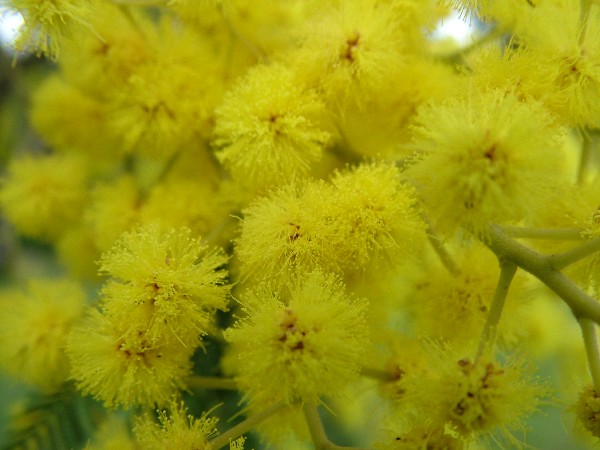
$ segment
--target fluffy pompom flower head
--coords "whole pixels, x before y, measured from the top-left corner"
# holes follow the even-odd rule
[[[321,158],[324,149],[331,140],[325,106],[314,90],[304,87],[294,72],[286,66],[274,64],[257,66],[248,72],[232,89],[226,96],[223,103],[216,111],[216,120],[214,146],[218,148],[217,157],[235,180],[254,187],[263,187],[281,184],[297,176],[307,174],[311,166]]]
[[[257,200],[245,209],[241,235],[236,240],[236,253],[241,261],[244,275],[252,274],[259,278],[275,278],[283,280],[297,273],[307,273],[319,267],[326,271],[341,274],[364,270],[371,264],[385,259],[400,262],[413,253],[424,239],[425,225],[419,215],[419,208],[415,188],[401,181],[398,168],[387,163],[364,164],[335,173],[330,183],[319,181],[307,182],[301,187],[290,185]]]
[[[189,414],[183,402],[178,402],[172,398],[169,404],[170,415],[166,410],[157,410],[159,423],[147,415],[137,419],[134,431],[138,442],[142,448],[150,450],[156,449],[173,448],[184,450],[208,450],[212,449],[207,439],[216,432],[217,419],[204,416],[197,418]]]
[[[523,428],[523,419],[537,410],[548,393],[547,387],[534,377],[519,358],[502,362],[485,355],[473,361],[467,358],[459,358],[457,353],[448,347],[433,347],[430,375],[414,382],[422,387],[413,392],[420,392],[413,400],[417,409],[421,411],[422,417],[427,417],[438,427],[451,429],[466,441],[489,437],[496,439],[502,438],[513,445],[519,443],[510,431]]]
[[[530,217],[551,193],[551,189],[565,174],[561,159],[564,144],[563,133],[546,110],[534,101],[523,102],[515,95],[499,90],[491,90],[477,96],[453,99],[441,104],[431,104],[419,110],[413,143],[418,154],[416,163],[407,170],[421,191],[437,229],[450,233],[460,226],[476,234],[482,234],[490,221],[513,221]]]
[[[87,174],[85,159],[71,154],[54,154],[35,157],[29,156],[12,161],[0,187],[0,206],[6,216],[15,227],[26,236],[48,239],[55,239],[65,231],[66,225],[77,221],[77,212],[85,205]]]
[[[200,336],[206,332],[212,320],[212,313],[216,310],[227,310],[229,287],[226,283],[227,273],[223,268],[227,261],[227,257],[222,250],[210,250],[197,239],[191,237],[190,229],[184,228],[163,232],[154,224],[123,234],[111,250],[102,255],[100,262],[100,271],[113,277],[103,287],[103,310],[110,316],[128,323],[132,332],[143,329],[151,343],[165,339],[178,341],[185,347],[198,345]]]
[[[248,293],[243,302],[247,316],[225,331],[225,337],[239,353],[240,363],[238,381],[250,401],[273,401],[279,399],[289,402],[297,400],[316,401],[322,396],[336,396],[344,386],[355,378],[369,346],[368,332],[366,324],[366,301],[350,301],[344,292],[344,284],[335,276],[316,271],[285,287],[288,291],[274,291],[267,283],[255,292]]]
[[[67,351],[72,367],[71,378],[75,380],[77,388],[85,394],[91,394],[94,398],[103,401],[106,408],[124,407],[164,405],[177,389],[185,388],[184,380],[189,373],[191,367],[189,360],[193,349],[187,349],[179,345],[170,345],[164,341],[152,343],[143,327],[133,332],[127,323],[123,323],[92,309],[82,322],[74,327],[67,342]]]
[[[32,280],[28,285],[26,292],[16,291],[4,291],[0,296],[0,307],[2,311],[0,315],[0,366],[12,375],[46,390],[54,390],[67,379],[69,370],[68,361],[64,354],[63,347],[71,327],[83,312],[85,303],[85,294],[77,283],[67,280]]]

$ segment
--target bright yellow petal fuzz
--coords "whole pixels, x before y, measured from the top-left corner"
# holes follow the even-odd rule
[[[137,440],[141,448],[152,450],[161,450],[167,448],[186,450],[211,450],[212,446],[208,442],[209,438],[216,432],[216,418],[210,418],[205,415],[199,418],[192,416],[182,402],[171,400],[169,404],[169,413],[165,410],[157,410],[159,423],[148,415],[137,418],[134,430]]]
[[[165,405],[171,396],[179,389],[185,388],[184,381],[191,369],[190,358],[192,353],[180,345],[168,345],[165,341],[151,344],[144,329],[140,329],[133,333],[128,330],[128,324],[118,323],[93,308],[79,325],[74,326],[67,343],[67,353],[72,367],[71,376],[80,391],[102,401],[106,408],[146,406]]]
[[[545,92],[542,99],[552,111],[558,114],[569,124],[575,126],[585,126],[598,129],[600,121],[600,5],[590,5],[583,23],[580,19],[581,11],[578,4],[573,5],[569,2],[560,2],[556,4],[550,3],[543,5],[530,23],[525,34],[525,45],[550,75],[554,85],[552,90]]]
[[[135,10],[130,10],[132,22],[120,7],[108,2],[97,2],[94,6],[95,14],[89,20],[95,32],[77,33],[64,42],[64,53],[61,57],[61,69],[67,82],[73,85],[88,95],[100,100],[112,97],[115,92],[124,88],[129,78],[139,66],[148,63],[155,48],[149,40],[155,36],[155,31],[152,22],[146,15]]]
[[[103,254],[100,260],[100,271],[111,277],[102,288],[102,309],[114,320],[127,324],[127,336],[136,334],[142,328],[150,346],[165,340],[170,343],[177,343],[192,349],[198,345],[200,337],[206,333],[215,310],[227,310],[229,287],[226,282],[227,272],[224,267],[228,260],[222,250],[210,250],[197,239],[191,237],[191,230],[184,228],[163,232],[156,226],[149,226],[123,234],[111,250]]]
[[[282,65],[262,65],[254,68],[233,87],[217,110],[213,144],[218,149],[217,158],[237,181],[251,187],[260,187],[285,184],[300,175],[306,175],[313,164],[319,161],[324,149],[333,137],[327,129],[327,113],[323,103],[314,91],[304,87],[292,70]]]
[[[600,391],[588,384],[600,378],[596,336],[600,315],[600,0],[0,0],[0,23],[15,20],[12,49],[0,30],[0,287],[0,399],[28,397],[0,438],[0,448],[231,450],[269,448],[278,449],[471,450],[598,445],[600,437]],[[547,376],[575,426],[561,427],[560,407],[537,376]],[[548,405],[546,417],[529,417]],[[525,358],[540,366],[534,374]]]
[[[436,341],[450,342],[454,348],[474,352],[488,316],[500,272],[500,268],[496,257],[483,246],[477,245],[470,248],[454,250],[456,260],[462,269],[460,273],[453,275],[438,265],[424,268],[422,274],[414,282],[414,290],[405,298],[407,310],[411,312],[414,327],[417,334]],[[497,333],[500,344],[504,346],[514,345],[523,331],[521,327],[527,313],[524,307],[524,295],[523,278],[519,276],[513,281],[503,312],[509,320],[501,320]],[[430,276],[433,271],[436,275]]]
[[[141,223],[157,222],[164,229],[186,226],[196,235],[207,235],[211,229],[221,222],[227,213],[225,202],[221,198],[215,187],[208,183],[203,183],[186,179],[178,176],[154,186],[148,197],[139,212],[139,219]]]
[[[43,55],[55,59],[59,56],[62,42],[64,38],[72,29],[83,28],[89,28],[88,22],[89,17],[93,15],[92,2],[85,0],[8,0],[10,6],[21,13],[24,19],[25,25],[22,29],[15,43],[16,49],[20,51],[32,51],[39,56]]]
[[[15,377],[45,390],[54,390],[67,380],[69,373],[69,364],[63,348],[72,326],[79,318],[83,312],[86,300],[83,290],[76,282],[68,280],[38,280],[31,280],[24,291],[11,290],[0,292],[0,307],[2,311],[0,315],[0,364],[3,370]]]
[[[0,206],[8,219],[20,232],[27,236],[46,239],[57,239],[67,226],[76,222],[86,199],[87,166],[85,160],[75,155],[54,154],[34,157],[28,156],[12,161],[0,187]]]
[[[43,137],[45,141],[59,151],[76,151],[86,155],[91,155],[95,158],[110,160],[116,153],[115,141],[108,134],[107,110],[101,102],[69,84],[61,76],[54,76],[49,78],[35,90],[32,96],[32,106],[30,112],[30,119],[35,130]]]
[[[302,187],[286,187],[256,201],[243,211],[244,219],[236,250],[244,275],[252,274],[258,279],[276,277],[283,280],[290,274],[308,272],[317,267],[339,273],[365,270],[370,263],[380,260],[390,260],[400,262],[418,248],[425,236],[424,231],[425,226],[418,214],[419,210],[414,189],[401,181],[399,170],[390,163],[362,164],[354,168],[335,173],[330,183],[318,182],[307,183]]]
[[[243,211],[244,219],[240,236],[236,239],[236,254],[241,263],[242,276],[252,275],[255,279],[269,279],[275,277],[283,281],[288,280],[295,272],[302,273],[320,265],[337,270],[337,258],[330,260],[326,251],[328,241],[332,242],[335,236],[329,221],[323,219],[331,216],[332,205],[326,200],[328,189],[324,183],[311,183],[301,188],[292,186],[278,190],[267,197],[258,199]]]
[[[91,199],[84,213],[84,221],[91,233],[96,248],[100,251],[108,251],[121,234],[129,229],[137,223],[138,219],[140,200],[140,189],[135,179],[129,175],[124,175],[107,182],[100,182],[91,189]]]
[[[239,372],[236,378],[250,402],[272,402],[278,398],[290,403],[295,400],[314,401],[323,396],[335,396],[340,394],[344,386],[356,378],[360,366],[364,361],[369,344],[366,322],[366,302],[349,299],[344,292],[344,285],[336,276],[313,272],[297,282],[287,286],[289,294],[285,291],[274,291],[269,285],[263,285],[261,289],[247,294],[241,301],[248,316],[225,331],[225,337],[239,352]]]
[[[335,190],[332,196],[335,218],[335,240],[331,244],[340,251],[339,257],[348,268],[364,268],[371,262],[379,257],[396,264],[400,264],[420,246],[425,239],[425,224],[420,215],[420,206],[415,189],[402,181],[398,168],[392,164],[375,163],[370,165],[364,164],[350,170],[336,173],[331,182]]]
[[[443,427],[439,427],[423,425],[417,425],[407,431],[401,432],[396,436],[380,443],[375,444],[374,449],[379,450],[460,450],[467,448],[465,442],[461,439],[447,432]]]
[[[301,44],[298,49],[287,53],[283,58],[299,70],[304,77],[323,91],[328,102],[334,105],[352,98],[353,101],[367,98],[374,88],[381,86],[388,72],[392,72],[400,65],[411,44],[418,44],[410,39],[406,32],[410,27],[410,20],[405,28],[398,25],[406,14],[401,8],[395,9],[391,2],[379,2],[371,0],[358,0],[351,2],[331,2],[336,5],[328,8],[313,21],[308,21],[300,34]]]
[[[112,130],[121,143],[121,150],[126,153],[134,153],[161,158],[169,157],[175,153],[192,151],[203,147],[204,139],[208,137],[214,121],[213,110],[220,101],[226,84],[217,71],[205,69],[209,67],[218,67],[223,63],[203,36],[190,29],[182,29],[166,19],[157,24],[156,53],[153,58],[138,65],[127,79],[125,86],[110,91],[111,124]]]
[[[596,437],[600,437],[600,397],[594,388],[589,386],[581,391],[575,407],[575,411],[578,422],[587,432]]]
[[[469,440],[491,436],[515,444],[515,439],[510,432],[523,428],[523,419],[539,408],[548,392],[547,388],[536,379],[520,361],[513,359],[503,363],[484,357],[474,362],[468,358],[458,359],[453,351],[447,348],[437,350],[437,355],[432,358],[431,375],[415,381],[416,390],[413,399],[414,403],[432,423],[443,428],[448,427],[464,439]]]
[[[564,142],[563,131],[555,125],[551,115],[539,104],[532,101],[523,102],[513,95],[500,91],[490,91],[480,95],[451,100],[440,104],[432,104],[419,110],[413,143],[418,154],[416,162],[408,171],[420,190],[436,229],[450,233],[460,226],[476,234],[483,232],[490,221],[505,223],[533,218],[537,208],[551,193],[557,182],[566,178],[561,162]]]

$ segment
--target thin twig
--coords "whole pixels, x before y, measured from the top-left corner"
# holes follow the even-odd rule
[[[288,406],[286,403],[278,402],[263,410],[257,413],[252,415],[243,421],[213,439],[209,443],[211,448],[216,450],[228,445],[233,440],[253,429],[258,424],[272,415]]]
[[[541,239],[548,240],[580,240],[584,239],[581,235],[581,229],[575,228],[541,228],[515,227],[503,226],[502,228],[506,235],[515,238]]]
[[[559,254],[553,254],[548,256],[548,260],[553,268],[559,270],[568,266],[578,261],[599,251],[600,251],[600,237],[591,240],[580,246]]]
[[[427,217],[423,217],[426,223],[427,227],[426,232],[430,243],[440,259],[444,266],[449,272],[451,274],[455,276],[460,274],[460,269],[446,249],[443,243],[433,228],[430,221]]]
[[[592,378],[595,391],[600,393],[600,353],[598,345],[596,329],[597,324],[588,319],[580,318],[579,323],[581,328],[587,356],[590,373]]]
[[[367,367],[362,367],[360,374],[367,377],[386,382],[394,381],[398,379],[398,375],[385,370]]]
[[[327,436],[323,424],[319,415],[316,403],[312,402],[306,402],[303,406],[304,415],[316,450],[369,450],[364,448],[355,447],[339,446],[331,442]]]
[[[226,390],[237,390],[238,388],[237,383],[232,379],[218,377],[198,376],[192,376],[187,380],[187,384],[189,388],[194,389],[203,389]]]
[[[517,265],[510,261],[501,261],[500,265],[501,271],[492,302],[490,308],[480,339],[475,361],[479,361],[485,353],[493,347],[496,338],[496,334],[498,326],[508,293],[511,284],[517,269]]]
[[[550,264],[549,258],[528,248],[508,237],[499,226],[491,224],[484,243],[501,259],[511,261],[526,271],[535,276],[544,283],[568,304],[575,316],[588,318],[600,324],[600,303],[595,299],[587,294],[571,280]]]

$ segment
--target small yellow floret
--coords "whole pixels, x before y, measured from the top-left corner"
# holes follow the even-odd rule
[[[241,262],[244,275],[253,274],[260,278],[278,278],[284,280],[288,274],[309,272],[319,266],[328,271],[340,273],[364,270],[372,262],[387,258],[399,263],[416,248],[423,237],[424,223],[419,217],[414,189],[401,181],[399,170],[394,165],[386,163],[362,164],[355,168],[336,173],[330,184],[318,181],[307,183],[301,188],[289,186],[256,201],[243,211],[244,217],[241,234],[237,241],[236,253]]]
[[[65,280],[36,280],[30,282],[25,292],[17,291],[4,291],[0,295],[0,364],[4,370],[16,378],[48,390],[57,389],[69,376],[69,365],[63,348],[72,325],[82,313],[86,301],[84,292],[77,283]]]
[[[408,20],[406,24],[398,25],[405,12],[401,8],[395,9],[391,2],[381,2],[370,0],[357,0],[350,2],[331,2],[323,13],[317,15],[317,19],[307,22],[301,34],[301,45],[298,49],[288,52],[284,57],[289,63],[298,68],[303,77],[323,90],[328,102],[334,105],[350,99],[354,101],[367,98],[373,89],[379,88],[386,78],[387,73],[392,72],[402,63],[405,53],[419,44],[408,37],[406,32],[412,24]]]
[[[217,158],[239,183],[252,187],[262,187],[287,183],[298,175],[306,175],[312,165],[320,159],[324,149],[333,137],[326,127],[327,114],[323,103],[314,91],[303,86],[292,70],[282,65],[258,65],[238,82],[226,96],[222,105],[217,109],[213,145],[218,149]]]
[[[102,102],[78,89],[64,80],[62,76],[56,75],[47,78],[33,92],[31,100],[30,119],[33,127],[43,138],[45,142],[57,150],[77,151],[86,155],[93,155],[95,164],[98,159],[107,160],[116,154],[116,145],[107,132],[107,110]]]
[[[102,401],[107,408],[124,407],[164,405],[177,390],[185,387],[184,381],[191,369],[190,358],[193,350],[186,349],[179,345],[169,345],[165,342],[155,342],[151,344],[143,328],[131,333],[127,323],[119,323],[93,309],[80,324],[76,325],[69,336],[66,351],[72,366],[71,377],[75,382],[78,389],[84,394],[89,394]]]
[[[408,171],[421,191],[436,229],[451,232],[459,226],[478,234],[483,233],[490,221],[508,222],[530,219],[549,196],[553,187],[566,177],[563,161],[564,131],[556,125],[549,113],[539,104],[533,101],[522,102],[514,95],[499,90],[474,94],[462,99],[454,99],[441,104],[431,104],[419,111],[413,144],[419,154],[418,161]]]
[[[3,179],[0,189],[0,205],[7,218],[23,234],[32,237],[48,239],[56,239],[69,226],[76,222],[86,199],[87,170],[85,160],[74,155],[56,154],[46,156],[26,157],[12,161],[9,166],[7,176]]]
[[[432,377],[418,381],[421,385],[415,398],[416,405],[420,405],[424,414],[441,427],[448,426],[463,438],[468,440],[480,435],[493,435],[499,432],[499,437],[512,441],[511,429],[523,429],[523,419],[537,410],[548,390],[531,376],[518,362],[512,361],[502,364],[484,357],[474,363],[468,359],[455,359],[451,352],[445,353],[440,352],[439,359],[432,367]]]
[[[452,252],[461,272],[453,275],[439,265],[423,267],[421,276],[414,282],[414,291],[407,296],[407,309],[411,311],[416,333],[432,340],[450,342],[455,349],[467,351],[475,351],[476,345],[489,313],[500,272],[498,261],[494,254],[482,245],[474,245],[469,248],[459,248]],[[521,277],[514,277],[503,312],[507,319],[499,322],[498,337],[501,344],[513,343],[523,331],[522,326],[525,315],[523,308],[523,285]]]
[[[445,432],[444,427],[436,427],[429,425],[417,425],[407,431],[398,434],[391,443],[385,442],[380,444],[376,444],[374,448],[377,450],[461,450],[467,447],[464,440]]]
[[[141,448],[149,450],[161,450],[167,448],[182,450],[211,450],[212,446],[208,442],[209,437],[216,433],[217,418],[210,418],[205,415],[199,418],[192,416],[182,402],[171,400],[169,404],[169,415],[166,410],[157,410],[160,424],[148,415],[137,418],[134,430],[137,440]]]
[[[138,329],[144,329],[149,346],[164,340],[170,343],[179,342],[184,346],[193,348],[199,344],[200,336],[206,332],[216,310],[227,310],[229,287],[226,283],[227,271],[223,269],[228,259],[222,250],[210,250],[197,239],[191,237],[191,232],[188,228],[172,229],[163,233],[155,224],[130,232],[124,233],[110,251],[103,254],[100,260],[100,272],[112,277],[102,289],[103,297],[102,309],[115,320],[122,321],[134,336]]]
[[[366,302],[350,300],[344,292],[344,286],[339,278],[316,271],[281,290],[275,290],[267,284],[261,286],[260,290],[248,293],[242,300],[247,316],[225,331],[225,337],[239,353],[238,381],[250,402],[271,402],[281,399],[287,402],[301,401],[317,401],[322,396],[335,396],[340,394],[343,387],[357,377],[360,366],[364,362],[369,345],[366,317]]]
[[[331,181],[334,189],[329,198],[332,203],[335,223],[335,239],[329,244],[339,251],[338,256],[347,268],[365,268],[371,262],[382,256],[396,264],[407,258],[424,239],[425,224],[420,215],[420,207],[415,189],[401,180],[399,170],[394,164],[383,163],[362,164],[350,170],[336,173]]]
[[[577,419],[584,428],[595,437],[600,437],[600,397],[594,388],[590,386],[581,391],[575,409]]]

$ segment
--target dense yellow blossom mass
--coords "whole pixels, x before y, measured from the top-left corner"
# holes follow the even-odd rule
[[[0,0],[24,19],[9,57],[0,45],[0,288],[0,397],[19,401],[0,410],[0,447],[60,449],[234,449],[351,450],[548,448],[549,443],[572,449],[597,448],[600,434],[600,349],[596,332],[600,319],[600,1],[585,0]],[[460,40],[444,31],[458,19],[468,36]]]

